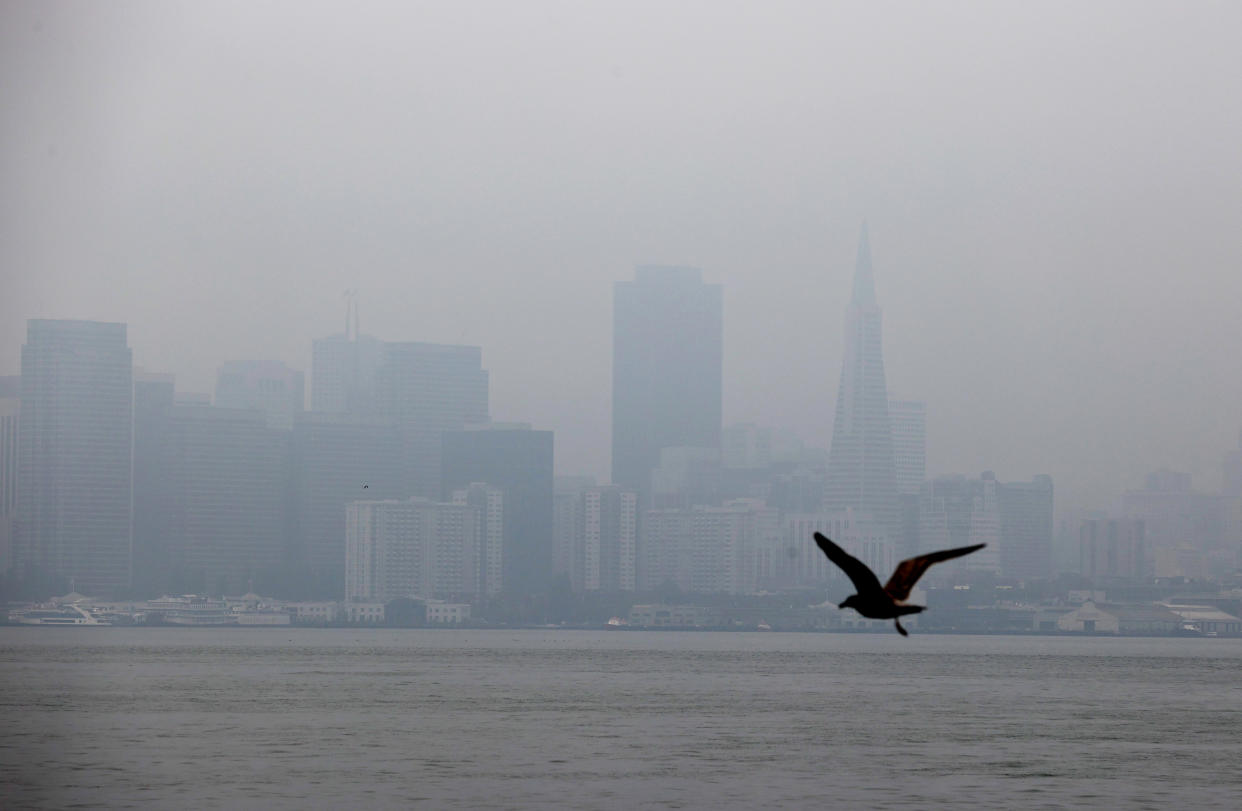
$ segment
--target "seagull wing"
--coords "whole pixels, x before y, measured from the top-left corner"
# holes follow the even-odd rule
[[[896,601],[903,601],[908,598],[912,588],[929,567],[935,563],[966,555],[982,548],[987,544],[979,544],[966,547],[937,551],[905,560],[900,563],[883,589]]]
[[[857,591],[861,595],[880,591],[881,587],[877,577],[865,564],[852,556],[821,533],[817,532],[813,536],[819,547],[831,561],[847,574]]]

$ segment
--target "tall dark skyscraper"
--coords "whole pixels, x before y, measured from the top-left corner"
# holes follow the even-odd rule
[[[173,592],[232,594],[269,587],[283,562],[287,537],[290,432],[269,427],[262,411],[181,404],[172,409],[159,463],[169,498],[161,519],[168,540],[162,574]]]
[[[268,414],[261,407],[233,408],[177,404],[173,375],[137,372],[134,376],[134,443],[133,466],[134,498],[134,592],[141,597],[184,593],[239,594],[252,588],[269,589],[280,581],[278,572],[287,561],[291,431],[270,426]]]
[[[20,376],[0,376],[0,575],[7,573],[13,563],[13,532],[16,509],[17,485],[17,438],[20,407]]]
[[[901,523],[892,433],[882,349],[882,315],[876,298],[867,227],[864,222],[860,236],[851,300],[847,311],[845,349],[840,378],[825,490],[825,509],[832,513],[850,508],[867,517],[897,545],[901,536]]]
[[[381,363],[375,375],[379,414],[394,423],[401,429],[408,463],[406,475],[410,495],[434,499],[441,498],[440,475],[441,440],[444,432],[461,430],[467,426],[487,423],[488,417],[488,374],[481,366],[481,349],[477,347],[414,342],[385,342],[383,346]]]
[[[695,268],[652,266],[637,268],[634,281],[616,282],[614,293],[612,483],[638,491],[644,504],[651,488],[651,471],[658,465],[661,448],[687,446],[719,449],[721,440],[722,404],[722,286],[703,283],[701,271]]]
[[[500,488],[503,492],[502,591],[517,595],[536,593],[547,587],[552,575],[553,527],[553,432],[498,425],[445,433],[443,449],[443,501],[449,501],[455,491],[477,482]]]
[[[131,585],[131,457],[133,406],[132,357],[125,324],[59,320],[31,320],[22,350],[21,405],[19,423],[17,562],[24,575],[68,578],[75,589],[83,593],[105,596]]]
[[[165,448],[169,438],[175,400],[175,380],[172,374],[156,374],[134,371],[134,439],[133,462],[134,504],[133,525],[133,572],[135,597],[151,597],[170,592],[173,587],[170,577],[172,552],[176,539],[172,537],[173,473],[168,467]]]

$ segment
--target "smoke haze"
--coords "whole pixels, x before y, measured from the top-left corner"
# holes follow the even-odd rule
[[[385,339],[478,344],[491,377],[491,416],[556,431],[557,472],[608,476],[612,284],[645,262],[695,265],[724,289],[724,418],[792,429],[811,445],[828,447],[858,227],[869,220],[890,391],[928,402],[928,475],[994,469],[1003,480],[1052,474],[1060,507],[1105,507],[1161,464],[1194,474],[1196,487],[1218,487],[1220,459],[1241,428],[1242,276],[1242,6],[1230,3],[820,3],[396,4],[119,2],[103,4],[8,2],[0,13],[0,373],[17,374],[27,317],[127,321],[136,366],[177,373],[178,390],[212,391],[218,365],[235,358],[278,358],[309,372],[310,340],[343,329],[342,289],[358,287],[363,331]]]

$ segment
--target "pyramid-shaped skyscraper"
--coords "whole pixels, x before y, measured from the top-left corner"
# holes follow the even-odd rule
[[[876,298],[867,227],[864,222],[861,230],[851,300],[847,311],[845,349],[840,378],[825,492],[825,508],[832,512],[852,509],[859,520],[868,520],[887,533],[891,544],[899,544],[900,513],[882,346],[882,314]]]

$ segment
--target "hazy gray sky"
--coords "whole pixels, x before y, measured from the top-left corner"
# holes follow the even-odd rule
[[[0,10],[0,373],[16,373],[27,317],[126,320],[137,365],[177,373],[179,389],[210,390],[223,360],[271,356],[308,370],[310,341],[343,328],[342,289],[359,287],[363,329],[382,338],[480,344],[492,379],[492,415],[556,430],[558,472],[606,475],[610,444],[611,285],[642,262],[694,264],[725,289],[725,419],[791,427],[811,443],[828,446],[857,231],[869,219],[891,391],[929,402],[929,473],[996,471],[1003,480],[1053,474],[1060,506],[1113,506],[1119,492],[1162,463],[1194,473],[1199,486],[1217,487],[1220,457],[1242,426],[1242,3],[363,3],[8,2]]]

